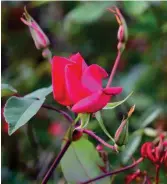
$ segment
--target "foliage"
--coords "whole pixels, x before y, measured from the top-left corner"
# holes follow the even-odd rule
[[[2,1],[2,38],[1,42],[2,48],[2,83],[1,87],[2,107],[4,110],[5,119],[2,114],[2,179],[3,184],[14,183],[37,183],[41,181],[44,175],[58,153],[62,148],[62,140],[70,125],[64,113],[62,117],[62,111],[69,114],[74,120],[75,114],[55,101],[52,94],[52,86],[44,88],[44,86],[49,86],[51,82],[51,68],[47,58],[43,58],[40,50],[36,50],[35,46],[28,29],[20,20],[24,10],[25,4],[30,14],[40,25],[48,37],[51,43],[50,49],[53,55],[59,55],[65,57],[77,52],[82,53],[88,65],[95,63],[103,67],[109,74],[114,62],[116,55],[118,25],[113,15],[106,9],[115,5],[119,7],[125,18],[127,23],[129,36],[125,50],[121,58],[116,75],[113,81],[113,86],[123,86],[123,92],[118,96],[112,98],[112,102],[106,105],[103,110],[91,115],[80,115],[83,127],[91,130],[106,141],[109,145],[114,145],[115,143],[112,137],[129,110],[131,106],[136,105],[135,111],[129,120],[129,139],[127,145],[120,148],[121,153],[115,155],[112,150],[108,148],[104,148],[108,158],[107,171],[115,170],[121,165],[126,165],[131,163],[132,156],[136,158],[140,157],[140,148],[143,143],[155,139],[160,131],[167,132],[167,112],[166,108],[167,96],[166,73],[167,75],[166,58],[166,17],[167,6],[165,2],[154,2],[148,1],[140,2],[136,1],[126,2],[98,2],[72,1],[67,2],[59,1],[51,2],[47,1],[35,2],[8,2]],[[85,136],[80,139],[72,143],[61,162],[61,166],[56,169],[48,183],[58,183],[65,182],[65,178],[71,183],[75,183],[79,176],[83,181],[104,173],[99,166],[103,166],[104,161],[99,155],[95,146],[99,145],[94,139]],[[142,170],[147,170],[149,174],[153,173],[151,162],[145,162],[141,164]],[[54,136],[49,133],[49,127],[54,124],[60,124],[62,128],[55,129],[58,136]],[[116,183],[123,183],[126,173],[111,178]],[[164,184],[166,180],[165,169],[165,165],[160,174],[160,182]],[[41,107],[45,104],[49,104],[58,110],[57,112]],[[6,121],[9,126],[9,134],[13,136],[8,136],[4,128]],[[98,181],[100,183],[109,183],[110,177]],[[85,168],[90,175],[89,177],[85,176]],[[107,80],[102,84],[106,86]],[[81,175],[74,174],[78,171]],[[84,169],[80,166],[84,164]],[[76,154],[74,158],[74,150]]]

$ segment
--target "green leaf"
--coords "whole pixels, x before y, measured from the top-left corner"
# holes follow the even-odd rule
[[[144,94],[140,94],[136,93],[135,94],[134,93],[128,101],[129,105],[133,105],[135,102],[136,108],[137,106],[138,111],[142,111],[148,108],[154,104],[154,103],[151,97]]]
[[[113,142],[114,143],[115,143],[114,139],[112,137],[105,127],[104,123],[103,122],[102,115],[101,117],[101,112],[99,111],[95,113],[95,116],[100,126],[104,132]]]
[[[41,1],[34,1],[30,2],[33,8],[34,7],[38,7],[49,3],[51,1],[47,0],[43,1],[45,0]]]
[[[121,159],[124,164],[126,164],[131,157],[137,149],[139,146],[142,138],[143,132],[143,130],[139,130],[135,132],[129,137],[129,139],[128,144],[126,146],[121,155]]]
[[[76,25],[88,24],[96,21],[100,18],[101,18],[105,11],[106,12],[107,12],[107,8],[116,4],[116,2],[109,2],[105,1],[107,2],[100,2],[100,4],[99,6],[99,2],[86,2],[82,3],[75,8],[70,11],[65,18],[64,25],[64,27],[65,31],[70,32],[74,27],[74,25],[76,29],[77,27]],[[80,25],[78,28],[80,29]]]
[[[94,146],[91,142],[86,139],[82,137],[79,141],[72,142],[70,146],[67,151],[63,157],[61,161],[61,165],[63,173],[68,183],[78,183],[83,182],[87,180],[91,179],[100,175],[103,174],[99,167],[100,166],[104,166],[104,164],[102,160],[99,156],[99,155]],[[110,178],[108,177],[109,178],[105,178],[96,182],[96,184],[109,184],[110,182]]]
[[[4,114],[6,121],[9,125],[9,129],[8,131],[9,135],[11,135],[19,128],[28,122],[38,111],[41,107],[45,100],[45,98],[39,100],[27,98],[21,97],[23,98],[16,97],[12,97],[6,102],[4,110]]]
[[[146,111],[137,124],[139,124],[139,128],[144,128],[150,124],[158,117],[159,117],[159,116],[162,112],[162,108],[158,107],[152,107]]]
[[[13,95],[13,94],[17,93],[17,90],[12,87],[11,85],[7,84],[1,84],[1,97]]]
[[[134,92],[131,92],[124,100],[117,102],[109,103],[102,109],[112,109],[120,105],[126,101],[132,94]]]
[[[79,116],[81,120],[81,125],[77,128],[82,128],[82,129],[87,127],[88,124],[90,119],[90,114],[86,113],[84,114],[80,113]]]
[[[43,99],[44,98],[52,92],[52,84],[51,86],[44,88],[39,89],[31,93],[24,96],[24,98],[34,98]]]
[[[90,2],[86,3],[83,3],[79,5],[68,14],[66,18],[69,20],[71,20],[81,24],[84,23],[89,23],[95,21],[101,17],[106,10],[107,12],[106,8],[110,7],[112,5],[116,3],[112,2],[101,2],[99,7],[99,2]]]
[[[146,11],[150,5],[149,2],[143,1],[138,2],[140,1],[135,1],[127,2],[129,1],[125,2],[124,3],[124,8],[127,13],[132,16],[138,16],[145,12]]]

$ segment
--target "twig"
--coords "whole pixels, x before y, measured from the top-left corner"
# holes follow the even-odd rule
[[[116,151],[116,150],[115,146],[113,146],[109,144],[102,139],[96,135],[90,130],[83,129],[82,132],[90,136],[95,139],[101,143],[105,146],[115,151]]]
[[[120,169],[110,172],[104,174],[100,176],[94,178],[86,181],[80,184],[86,184],[99,180],[108,176],[114,175],[125,171],[134,167],[139,164],[139,163],[143,161],[143,158],[142,157],[140,158],[134,163],[130,165]]]
[[[55,111],[63,115],[69,122],[73,122],[73,120],[71,116],[67,113],[61,110],[57,109],[54,107],[49,105],[43,104],[42,107],[48,109]]]
[[[121,52],[118,50],[117,56],[113,67],[108,81],[106,88],[110,86],[112,82],[114,76],[119,63],[121,55]]]
[[[65,145],[58,155],[48,171],[47,172],[42,182],[42,184],[46,184],[51,176],[54,170],[55,170],[59,163],[62,158],[69,147],[71,143],[70,139],[69,141],[68,139]]]
[[[156,176],[155,183],[158,184],[159,182],[159,176],[160,166],[158,164],[156,167]]]

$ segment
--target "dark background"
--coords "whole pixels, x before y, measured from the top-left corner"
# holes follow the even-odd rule
[[[114,110],[103,112],[104,121],[107,128],[112,135],[118,126],[123,114],[125,114],[134,103],[136,106],[136,110],[130,122],[130,132],[133,132],[139,128],[141,123],[151,116],[151,120],[149,126],[152,131],[167,130],[166,104],[167,100],[167,15],[167,3],[158,1],[150,2],[82,2],[79,1],[40,2],[2,2],[1,17],[1,24],[2,28],[1,32],[2,70],[2,83],[8,83],[15,87],[22,96],[36,89],[49,86],[51,84],[50,63],[42,58],[41,51],[37,50],[31,37],[27,26],[20,21],[25,5],[32,16],[39,24],[51,41],[51,49],[53,55],[68,56],[79,51],[88,64],[96,63],[110,72],[116,56],[117,38],[118,25],[113,14],[105,9],[115,5],[119,7],[123,14],[127,22],[129,34],[128,43],[120,62],[113,84],[119,86],[123,86],[124,90],[122,94],[112,100],[117,101],[124,99],[131,91],[135,91],[128,101]],[[5,128],[5,121],[2,116],[2,183],[37,183],[36,178],[40,181],[48,166],[52,161],[60,149],[62,138],[69,124],[57,113],[42,108],[37,115],[29,122],[34,129],[37,140],[37,144],[27,137],[28,130],[26,125],[9,138]],[[62,172],[60,166],[53,176],[49,183],[56,183],[60,184],[64,183]],[[95,120],[92,120],[89,127],[104,139],[108,140]],[[109,157],[110,163],[113,167],[118,166],[122,163],[120,155],[116,157],[109,152]],[[53,104],[56,108],[66,109],[55,102],[51,94],[47,100],[47,104]],[[117,176],[114,183],[123,183],[124,174]],[[154,139],[149,136],[143,135],[141,142]],[[150,163],[141,166],[145,169],[154,172],[150,168]],[[162,183],[165,183],[165,172],[161,172]],[[139,148],[136,146],[136,158],[139,158]],[[2,108],[5,103],[6,98],[2,98]]]

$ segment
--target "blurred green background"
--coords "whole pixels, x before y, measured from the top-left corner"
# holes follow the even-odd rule
[[[123,116],[134,103],[136,105],[136,109],[130,121],[130,131],[131,133],[146,125],[150,128],[141,136],[137,137],[138,134],[131,134],[131,140],[137,141],[129,143],[131,153],[135,152],[136,159],[139,157],[139,147],[145,140],[153,140],[155,131],[167,131],[167,69],[167,3],[158,1],[151,2],[141,1],[121,2],[115,1],[97,2],[75,1],[61,1],[57,2],[41,1],[26,2],[14,1],[7,2],[3,1],[1,11],[2,29],[1,33],[2,57],[2,83],[6,83],[10,84],[18,90],[21,95],[31,92],[36,89],[49,86],[51,84],[50,63],[42,58],[41,51],[37,50],[31,37],[28,28],[20,20],[24,10],[25,5],[32,16],[39,24],[51,41],[51,49],[53,55],[68,56],[79,51],[89,65],[95,63],[103,67],[110,72],[116,57],[117,49],[117,37],[118,25],[113,14],[106,9],[115,5],[119,7],[125,18],[128,26],[129,36],[127,45],[120,62],[113,84],[125,88],[122,94],[112,100],[117,101],[124,99],[132,90],[134,92],[127,102],[113,110],[107,111],[103,111],[103,116],[105,124],[109,132],[113,135]],[[26,135],[30,133],[27,125],[18,130],[15,134],[10,137],[7,134],[5,127],[5,121],[2,116],[2,183],[22,184],[25,183],[39,183],[45,172],[48,166],[53,160],[56,154],[59,152],[63,136],[69,125],[59,114],[42,108],[39,112],[29,123],[33,128],[38,142],[34,142]],[[109,152],[109,158],[112,169],[131,161],[119,155],[116,156]],[[49,183],[54,183],[61,184],[65,183],[60,166],[53,175]],[[89,127],[100,136],[106,140],[108,140],[93,117]],[[65,110],[65,108],[56,103],[50,95],[46,103]],[[125,174],[121,174],[115,178],[114,183],[123,183]],[[162,183],[165,183],[165,167],[160,176]],[[149,161],[148,164],[142,165],[143,169],[152,171]],[[3,108],[7,98],[2,98],[2,106]],[[96,145],[98,143],[92,140]]]

